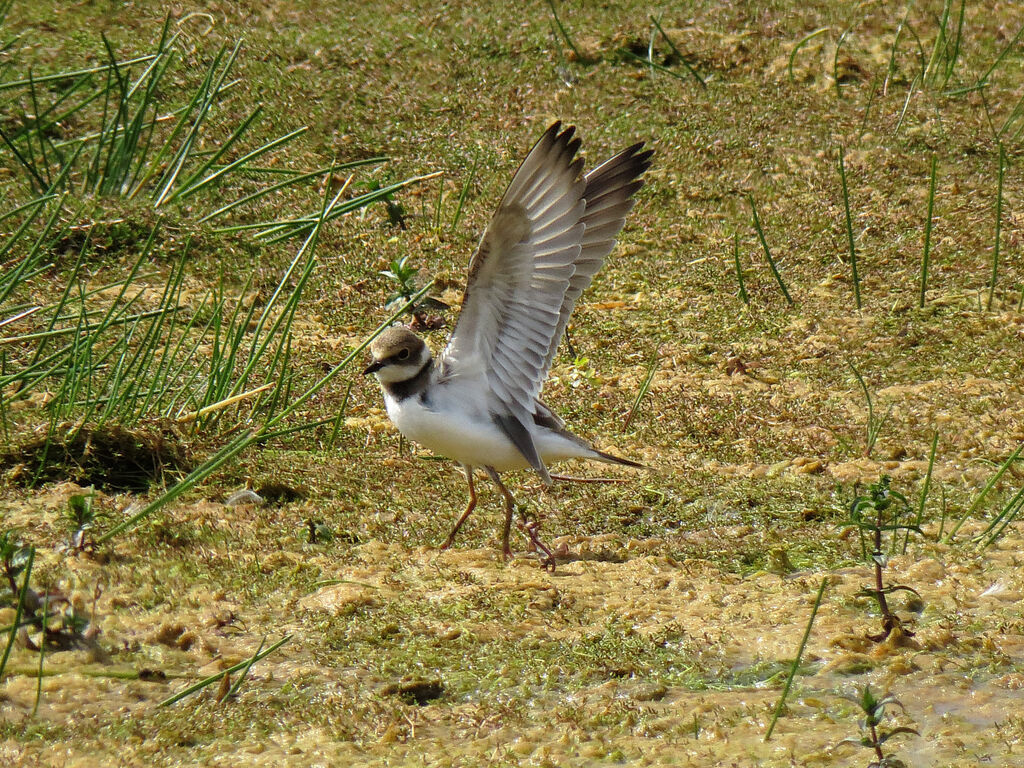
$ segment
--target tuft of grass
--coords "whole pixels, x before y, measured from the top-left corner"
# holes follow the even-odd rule
[[[152,54],[120,62],[106,36],[102,38],[107,57],[106,65],[9,82],[3,89],[21,91],[21,129],[10,134],[0,129],[0,137],[15,158],[31,187],[39,195],[75,188],[83,196],[134,198],[145,192],[156,208],[185,200],[224,181],[229,176],[253,169],[255,160],[288,143],[306,131],[304,126],[266,142],[230,162],[222,162],[229,154],[237,153],[264,110],[259,104],[218,145],[205,128],[218,104],[237,81],[228,80],[241,49],[241,41],[220,49],[186,104],[162,112],[162,94],[169,90],[175,63],[182,58],[178,32],[171,34],[171,18],[167,16]],[[71,86],[50,101],[41,86],[52,81],[73,81]],[[87,123],[82,133],[64,139],[60,126],[70,121]],[[285,184],[306,179],[297,174]],[[97,107],[99,111],[96,123],[91,123]],[[97,84],[95,74],[106,76]]]

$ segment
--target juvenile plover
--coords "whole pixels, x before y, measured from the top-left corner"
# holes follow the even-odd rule
[[[501,551],[510,558],[509,534],[515,506],[514,497],[500,480],[499,472],[532,467],[547,485],[552,482],[547,463],[575,457],[638,467],[636,463],[604,452],[567,430],[562,420],[538,398],[575,304],[613,248],[653,155],[638,142],[584,175],[574,128],[555,123],[540,138],[514,175],[471,260],[461,311],[447,346],[436,359],[422,339],[405,327],[388,328],[370,346],[372,360],[363,373],[375,375],[382,388],[388,416],[406,438],[461,464],[469,484],[468,504],[441,548],[448,548],[477,503],[472,471],[481,467],[499,488],[506,502]],[[525,517],[521,525],[551,568],[553,558]]]

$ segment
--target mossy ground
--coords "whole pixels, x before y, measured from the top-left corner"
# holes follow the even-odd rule
[[[456,305],[471,249],[519,158],[554,118],[577,125],[590,163],[642,138],[656,150],[655,164],[617,249],[576,311],[570,351],[558,357],[544,396],[577,432],[654,468],[648,473],[613,472],[622,484],[561,484],[547,491],[530,475],[509,477],[514,492],[568,557],[551,576],[526,555],[503,565],[495,547],[500,498],[487,486],[454,551],[437,550],[465,498],[461,474],[400,444],[374,387],[357,379],[335,444],[329,426],[256,445],[194,492],[92,555],[64,550],[69,483],[2,488],[3,526],[39,548],[34,579],[71,598],[100,630],[93,647],[47,654],[39,710],[33,718],[38,653],[16,647],[3,691],[1,757],[28,765],[328,764],[533,765],[864,765],[868,752],[838,742],[857,733],[858,710],[843,696],[867,682],[904,702],[897,720],[922,732],[889,743],[908,765],[1024,761],[1024,723],[1015,700],[1024,681],[1019,522],[997,546],[978,553],[968,540],[981,526],[971,520],[952,545],[936,542],[1024,436],[1024,336],[1019,101],[1024,94],[1022,46],[1014,43],[981,89],[970,90],[1024,26],[1022,7],[1002,2],[966,6],[961,47],[948,82],[929,65],[943,4],[689,3],[684,11],[635,3],[556,5],[585,63],[555,33],[549,5],[460,2],[420,4],[220,3],[198,7],[144,3],[15,4],[5,30],[22,36],[5,60],[16,74],[76,68],[103,61],[102,32],[124,58],[149,49],[169,9],[190,45],[185,74],[198,77],[220,44],[244,37],[234,93],[214,118],[228,128],[262,101],[266,139],[307,124],[311,129],[273,161],[298,169],[386,154],[392,162],[355,180],[445,175],[395,196],[409,214],[402,230],[378,206],[325,227],[291,347],[300,382],[312,383],[379,324],[391,286],[378,272],[405,254]],[[887,472],[916,505],[934,432],[940,437],[922,536],[892,562],[890,579],[916,588],[924,605],[898,606],[918,632],[911,641],[875,647],[864,638],[878,618],[854,593],[868,578],[857,539],[841,529],[854,490]],[[155,293],[191,235],[184,295],[198,297],[224,272],[265,300],[298,245],[259,246],[246,234],[218,234],[195,221],[214,195],[169,211],[151,263]],[[156,217],[144,203],[110,202],[88,255],[92,284],[114,280],[138,255]],[[237,698],[216,704],[214,687],[165,709],[156,703],[187,683],[243,659],[286,632],[293,638],[253,667]],[[831,581],[786,713],[771,743],[761,741],[822,577]],[[45,397],[8,410],[5,453],[22,451],[46,419]],[[52,270],[30,287],[33,300],[54,300],[81,244],[55,245]],[[855,309],[838,162],[843,146],[864,308]],[[272,483],[297,490],[302,497],[259,507],[225,504],[233,490]],[[1002,255],[989,310],[1000,137],[1010,158],[1004,181]],[[318,206],[318,189],[273,197],[247,216],[269,219]],[[701,88],[656,34],[652,52],[667,72],[636,62],[649,51],[652,13],[708,85]],[[931,159],[937,176],[926,305],[918,306]],[[339,379],[294,415],[294,424],[335,414],[347,389]],[[417,680],[442,683],[441,696],[420,705],[388,692]],[[866,401],[849,364],[861,371],[883,425],[868,457]],[[751,223],[750,196],[793,304],[783,298]],[[1014,467],[976,517],[990,515],[1021,483]],[[622,425],[655,354],[658,370],[628,429]],[[182,437],[191,457],[213,451],[221,437],[202,433]],[[96,501],[117,520],[137,496],[112,492]],[[23,195],[11,156],[1,153],[4,195]],[[736,235],[749,304],[739,298],[733,250]],[[320,522],[334,537],[311,544],[308,521]],[[466,179],[470,186],[458,228],[450,227]],[[571,467],[565,471],[595,477],[602,468]]]

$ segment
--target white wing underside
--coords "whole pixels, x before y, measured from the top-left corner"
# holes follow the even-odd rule
[[[472,258],[461,312],[447,347],[441,352],[440,365],[444,378],[482,376],[494,402],[494,416],[532,466],[548,481],[548,474],[533,445],[531,434],[538,407],[537,399],[576,302],[610,252],[633,202],[632,196],[643,183],[637,179],[648,167],[650,153],[634,145],[581,178],[582,159],[575,157],[580,145],[571,128],[559,133],[560,124],[556,123],[539,139],[514,176]]]

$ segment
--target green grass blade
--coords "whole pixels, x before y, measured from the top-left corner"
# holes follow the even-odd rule
[[[822,579],[813,605],[811,614],[800,643],[797,652],[776,706],[770,723],[764,739],[765,742],[769,741],[783,710],[787,698],[811,633],[812,628],[824,594],[829,581],[827,577]]]
[[[0,92],[29,86],[33,82],[37,85],[58,81],[62,81],[82,76],[105,72],[109,70],[111,66],[117,66],[122,68],[129,67],[135,64],[147,62],[155,58],[156,54],[148,54],[126,60],[84,69],[67,71],[39,77],[39,76],[0,84]]]
[[[551,12],[555,23],[563,39],[575,56],[578,63],[588,63],[589,59],[582,54],[576,46],[568,32],[559,17],[553,0],[546,0]]]
[[[789,305],[793,306],[794,302],[787,288],[772,256],[764,235],[757,209],[752,196],[748,194],[747,198],[751,208],[753,216],[753,223],[767,260],[774,277]]]
[[[797,42],[790,53],[787,66],[788,77],[791,84],[796,82],[793,70],[795,58],[800,49],[810,42],[811,40],[824,33],[830,31],[830,27],[822,27],[806,35]]]
[[[222,216],[238,207],[293,185],[324,175],[351,168],[388,161],[388,157],[375,157],[349,163],[324,167],[308,172],[293,176],[269,187],[257,191],[221,207],[201,217],[197,223],[202,223]],[[246,171],[252,171],[251,167]]]
[[[996,58],[993,63],[978,79],[972,89],[987,87],[989,78],[992,74],[999,66],[1012,49],[1013,49],[1024,34],[1024,25],[1022,25]]]
[[[628,429],[636,414],[643,399],[649,391],[653,379],[656,374],[660,355],[660,347],[655,350],[648,364],[644,380],[642,382],[636,397],[623,422],[623,429]]]
[[[999,468],[979,494],[975,498],[970,506],[944,538],[944,543],[952,542],[959,530],[969,517],[976,511],[995,485],[1018,458],[1024,450],[1024,443],[1022,443]]]
[[[923,484],[914,525],[918,529],[920,529],[926,502],[930,489],[931,481],[939,437],[938,431],[936,431],[933,436],[926,476]],[[910,530],[908,529],[905,534],[902,550],[902,554],[906,554],[909,538]]]
[[[650,19],[662,37],[683,66],[693,77],[703,90],[707,90],[707,82],[689,63],[686,58],[677,47],[661,26],[658,20],[652,15]]]
[[[250,670],[259,657],[261,652],[265,646],[267,637],[264,635],[256,652],[249,658],[248,662],[240,671],[241,673],[226,695],[225,700],[233,698],[240,690]]]
[[[470,187],[476,175],[481,153],[477,152],[471,169],[464,183],[458,199],[450,230],[454,232],[457,228]]]
[[[936,182],[936,168],[937,158],[933,153],[931,165],[928,200],[927,205],[927,216],[925,226],[925,239],[920,274],[919,308],[925,308],[927,282],[930,258],[934,203]]]
[[[18,629],[21,624],[26,595],[28,590],[35,554],[35,548],[30,546],[28,556],[24,571],[23,582],[18,594],[15,617],[11,625],[10,630],[3,654],[0,658],[0,681],[2,681],[7,664],[16,639]]]
[[[1024,508],[1024,487],[1022,487],[1003,507],[987,528],[975,537],[979,549],[985,549],[992,545],[1002,536],[1006,529],[1018,516]]]
[[[221,680],[224,676],[243,669],[247,670],[256,662],[271,654],[290,640],[293,636],[289,634],[265,650],[259,652],[248,659],[202,680],[180,692],[169,697],[160,702],[158,706],[165,707],[175,703],[198,691],[203,689]]]
[[[839,168],[841,177],[846,226],[856,307],[858,311],[862,309],[862,304],[855,246],[849,200],[847,180],[845,167],[844,149],[841,145],[839,152]]]
[[[257,430],[251,429],[238,435],[231,441],[175,485],[147,504],[138,512],[109,530],[96,539],[97,546],[103,544],[136,525],[154,512],[173,501],[207,478],[253,442]]]
[[[999,147],[999,159],[997,191],[995,235],[995,241],[993,250],[992,271],[985,311],[991,311],[998,274],[1001,234],[1001,227],[1003,200],[1003,187],[1006,159],[1005,148],[1001,141]]]
[[[303,126],[256,149],[235,161],[215,171],[200,181],[189,187],[185,186],[168,199],[172,201],[184,199],[196,193],[223,176],[238,168],[242,167],[250,161],[292,140],[307,131],[309,127]]]

